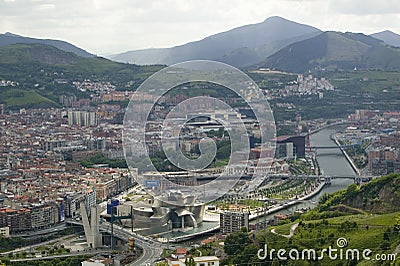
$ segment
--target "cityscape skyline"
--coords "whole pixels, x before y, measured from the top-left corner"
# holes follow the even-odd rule
[[[191,266],[198,265],[272,265],[290,263],[294,265],[353,265],[370,261],[374,265],[398,264],[400,244],[400,5],[394,0],[332,0],[230,1],[156,0],[147,2],[122,0],[116,3],[103,0],[0,0],[0,34],[0,57],[0,265],[63,266],[122,265]],[[177,48],[139,51],[134,49],[172,46],[187,44]],[[340,258],[329,255],[340,249]]]

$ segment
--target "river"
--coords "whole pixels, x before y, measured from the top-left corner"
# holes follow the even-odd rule
[[[320,167],[325,175],[334,176],[351,176],[356,174],[338,147],[335,149],[322,149],[317,151],[317,158]],[[287,214],[292,213],[298,209],[315,207],[321,197],[326,193],[332,193],[346,188],[353,183],[352,179],[339,179],[332,179],[331,185],[325,187],[317,194],[309,200],[292,206],[286,209],[280,211],[277,213]],[[326,128],[310,136],[311,146],[335,146],[336,144],[330,138],[330,134],[337,132],[340,128]],[[215,226],[218,223],[212,222],[203,222],[200,226],[185,233],[179,232],[168,233],[162,236],[165,237],[172,238],[184,235],[196,233]],[[265,221],[265,219],[272,219],[275,214],[270,214],[265,217],[261,217],[250,222],[252,224]]]
[[[317,160],[321,169],[325,175],[332,176],[351,176],[355,174],[354,171],[339,148],[335,149],[321,149],[317,151]],[[308,201],[297,204],[283,210],[279,211],[279,213],[286,214],[292,213],[298,209],[315,207],[321,197],[326,193],[332,193],[346,188],[353,183],[353,179],[342,179],[339,178],[331,180],[331,185],[325,187]],[[337,132],[340,128],[326,128],[310,136],[311,146],[335,146],[336,144],[330,139],[330,135]],[[261,217],[251,222],[252,224],[263,221],[266,219],[271,219],[276,214],[272,214],[265,217]]]
[[[356,174],[353,169],[339,148],[335,149],[323,149],[317,150],[317,160],[321,169],[325,175],[332,176],[352,176]],[[335,133],[340,129],[336,128],[327,128],[316,133],[310,136],[311,146],[334,146],[336,145],[334,141],[330,139],[330,135]],[[331,193],[346,188],[353,183],[352,179],[339,179],[333,179],[331,185],[326,187],[318,194],[311,198],[312,201],[318,201],[321,196],[326,193]]]
[[[356,174],[345,157],[339,149],[321,149],[317,151],[317,159],[320,165],[321,169],[323,169],[324,174],[332,176],[339,175],[343,176],[350,175],[350,176]],[[311,146],[335,146],[336,144],[330,139],[330,135],[336,133],[338,129],[332,129],[328,128],[318,132],[314,134],[310,137]]]

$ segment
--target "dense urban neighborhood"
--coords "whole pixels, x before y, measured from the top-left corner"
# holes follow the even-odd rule
[[[400,35],[386,33],[367,35],[361,33],[324,31],[278,17],[272,17],[260,23],[247,25],[214,35],[199,41],[170,48],[136,50],[101,58],[69,43],[56,40],[30,38],[9,33],[0,36],[0,265],[130,265],[189,266],[252,265],[398,265],[400,248],[400,50]],[[159,73],[164,73],[163,79],[157,80]],[[241,80],[231,73],[240,73]]]

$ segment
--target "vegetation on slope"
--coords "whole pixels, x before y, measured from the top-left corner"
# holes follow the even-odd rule
[[[33,91],[48,99],[47,103],[53,106],[57,106],[58,96],[64,94],[69,95],[74,93],[78,98],[89,97],[88,93],[81,92],[76,89],[72,83],[75,81],[83,81],[87,79],[94,81],[107,81],[115,85],[117,90],[134,90],[149,76],[160,69],[162,66],[139,66],[135,65],[118,63],[99,57],[88,58],[80,57],[73,53],[60,50],[54,47],[41,44],[14,44],[0,47],[0,80],[6,80],[18,82],[18,85],[13,87],[5,87],[5,89],[20,89]],[[31,107],[33,103],[25,98],[21,98],[17,107],[23,106],[27,107]],[[1,98],[3,102],[7,103],[8,95]],[[33,104],[36,107],[41,107],[41,100],[39,105]],[[12,100],[9,107],[14,107]]]
[[[400,245],[400,195],[397,191],[400,185],[400,174],[393,174],[384,177],[378,178],[365,185],[358,186],[352,185],[347,189],[323,197],[319,205],[314,209],[305,214],[283,221],[284,224],[274,227],[275,233],[270,232],[270,230],[253,232],[249,235],[243,231],[231,234],[226,239],[224,249],[228,256],[222,261],[222,265],[357,265],[391,265],[400,261],[393,262],[393,260],[381,261],[374,260],[376,254],[383,254],[391,256]],[[344,252],[350,249],[358,249],[362,255],[363,249],[369,249],[373,252],[370,256],[372,260],[365,260],[360,254],[360,259],[349,257],[349,260],[341,259],[331,260],[326,253],[323,259],[310,260],[306,259],[297,261],[289,260],[278,260],[276,252],[280,249],[284,249],[288,252],[292,249],[302,250],[307,249],[315,249],[320,257],[322,249],[329,247],[339,249],[336,241],[340,238],[344,238],[348,244],[343,248]],[[258,250],[265,247],[267,243],[268,252],[275,248],[274,258],[262,260],[257,257]],[[288,235],[290,227],[294,224],[299,224],[293,236],[288,238],[281,235]]]

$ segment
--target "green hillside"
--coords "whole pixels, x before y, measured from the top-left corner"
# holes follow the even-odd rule
[[[354,184],[348,187],[348,189],[340,191],[330,196],[323,197],[318,208],[319,211],[331,210],[341,204],[373,213],[386,213],[400,211],[400,175],[396,174],[392,174],[387,176],[376,179],[362,186],[358,186]]]
[[[360,69],[375,69],[391,71],[396,71],[400,70],[400,49],[386,44],[384,42],[363,34],[351,33],[329,32],[324,32],[318,36],[292,44],[282,49],[269,57],[263,62],[257,65],[257,67],[281,69],[279,70],[302,73],[311,70],[325,69],[332,70],[339,69],[350,70],[355,68]]]
[[[51,107],[58,107],[59,104],[47,98],[42,96],[36,92],[27,90],[16,89],[8,90],[0,90],[0,103],[5,103],[7,107],[14,109],[23,107],[27,108],[32,107],[42,108]]]
[[[40,96],[46,99],[48,104],[55,106],[59,96],[63,94],[74,94],[80,97],[88,97],[88,95],[79,91],[73,86],[72,82],[88,79],[95,81],[108,81],[117,87],[117,90],[134,90],[149,76],[161,68],[161,66],[140,66],[129,64],[117,63],[101,57],[84,58],[73,53],[60,50],[52,46],[40,44],[15,44],[6,46],[0,47],[0,80],[8,80],[18,82],[17,89],[25,90],[35,92]],[[11,104],[7,107],[19,106],[34,107],[44,99],[37,101],[39,97],[34,97],[34,100],[24,102],[27,97],[20,97],[15,105],[15,100],[9,98],[8,94],[3,94],[1,101]],[[11,87],[0,89],[0,90],[11,89]]]
[[[71,52],[79,56],[84,57],[94,57],[94,55],[89,53],[86,51],[70,43],[63,41],[59,40],[45,39],[39,39],[22,36],[8,32],[4,34],[0,34],[0,46],[5,46],[13,44],[42,44],[52,46],[64,51]]]
[[[400,174],[394,174],[379,178],[360,186],[352,185],[347,189],[323,197],[319,205],[314,209],[302,215],[297,214],[289,219],[281,221],[279,225],[270,227],[266,230],[258,231],[248,235],[241,232],[230,234],[225,241],[224,251],[229,255],[222,261],[223,265],[333,265],[399,265],[400,259],[392,257],[385,261],[377,261],[375,256],[394,254],[400,248],[400,196],[399,192],[400,180]],[[318,258],[314,260],[307,259],[297,261],[289,260],[278,260],[276,250],[285,249],[288,253],[292,248],[301,251],[305,249],[315,249]],[[349,250],[359,249],[360,254],[359,260],[353,257],[330,259],[327,253],[321,259],[321,250],[330,248],[337,249],[343,249],[344,254]],[[264,248],[266,243],[269,251],[275,249],[274,258],[262,260],[257,257],[257,253],[260,248]],[[370,256],[371,260],[367,260],[362,257],[362,252],[366,249],[371,250]],[[347,243],[343,248],[339,247],[337,242],[339,238],[344,238]],[[297,226],[293,233],[290,237],[290,228],[295,225]]]

